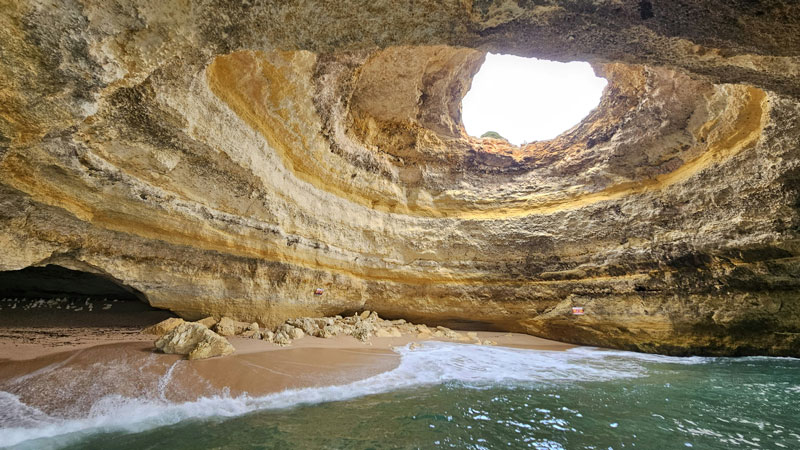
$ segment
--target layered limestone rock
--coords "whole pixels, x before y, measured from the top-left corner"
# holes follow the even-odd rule
[[[800,354],[800,55],[800,7],[791,2],[695,2],[679,5],[642,1],[455,1],[289,2],[279,5],[87,0],[56,5],[26,0],[3,4],[0,36],[0,270],[52,264],[101,274],[141,293],[151,305],[172,310],[188,320],[225,316],[274,328],[290,317],[315,317],[366,309],[419,322],[521,331],[567,342],[676,354]],[[515,148],[500,141],[467,136],[460,121],[460,102],[487,51],[560,60],[585,60],[610,81],[600,105],[582,123],[553,140]],[[571,315],[572,306],[584,307],[585,315]]]

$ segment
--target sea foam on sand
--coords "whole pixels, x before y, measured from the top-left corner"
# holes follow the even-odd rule
[[[166,400],[165,392],[173,377],[174,363],[159,379],[157,397],[146,399],[109,395],[99,397],[92,403],[88,413],[78,417],[57,417],[25,404],[14,394],[0,390],[0,435],[4,437],[1,445],[25,448],[56,448],[70,443],[88,434],[113,431],[136,432],[176,423],[182,420],[237,416],[257,410],[288,408],[297,405],[346,400],[362,396],[421,386],[453,382],[475,388],[520,383],[541,383],[608,380],[643,376],[646,370],[641,362],[652,361],[689,364],[702,363],[706,358],[677,358],[584,348],[577,348],[558,352],[438,342],[427,342],[422,345],[412,344],[394,349],[402,358],[395,369],[357,381],[341,385],[295,389],[259,396],[244,395],[233,396],[225,394],[201,397],[193,401],[173,402]]]

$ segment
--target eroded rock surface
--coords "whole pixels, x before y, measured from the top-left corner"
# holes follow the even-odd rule
[[[189,360],[200,359],[204,359],[219,356],[225,356],[233,353],[235,350],[228,340],[210,330],[202,324],[191,322],[184,322],[171,330],[156,341],[155,345],[157,349],[165,353],[187,355]]]
[[[185,323],[184,319],[176,318],[170,318],[148,327],[142,330],[142,334],[149,334],[158,336],[162,336],[166,334],[181,324]]]
[[[152,305],[174,311],[188,320],[224,316],[273,329],[290,317],[316,317],[366,309],[419,322],[453,323],[523,332],[569,342],[675,354],[800,354],[800,6],[794,2],[698,1],[687,4],[629,1],[372,1],[367,8],[354,2],[295,1],[279,5],[89,0],[52,4],[23,0],[3,4],[0,35],[0,270],[52,264],[106,275],[140,292]],[[551,59],[588,61],[610,82],[600,106],[579,125],[555,139],[518,148],[496,140],[468,137],[461,126],[460,101],[487,51]],[[572,306],[584,307],[585,315],[571,315]]]
[[[258,331],[258,323],[251,323],[236,321],[228,317],[222,317],[214,326],[215,331],[222,336],[232,336],[241,334],[247,331]]]
[[[332,317],[306,317],[290,319],[279,326],[275,332],[266,329],[263,334],[263,339],[282,346],[290,345],[292,341],[303,338],[305,335],[322,338],[331,338],[337,336],[351,336],[365,343],[370,343],[372,337],[380,338],[409,336],[420,339],[447,339],[459,342],[466,342],[481,345],[495,345],[492,341],[483,341],[474,333],[463,334],[442,326],[438,326],[432,329],[423,324],[413,324],[403,319],[395,320],[381,319],[376,311],[364,311],[347,317],[343,317],[339,315]]]

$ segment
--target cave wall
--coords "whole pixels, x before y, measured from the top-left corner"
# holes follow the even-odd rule
[[[641,1],[507,1],[325,2],[242,3],[162,1],[2,2],[0,56],[0,271],[51,264],[106,274],[141,292],[151,304],[190,318],[223,314],[272,326],[289,317],[366,309],[428,323],[464,322],[578,343],[674,354],[800,354],[800,76],[800,7],[793,2],[694,2],[690,5]],[[516,147],[466,136],[460,118],[460,102],[487,51],[562,60],[585,60],[610,81],[599,107],[581,123],[553,140]],[[583,306],[588,314],[572,317],[570,307]]]

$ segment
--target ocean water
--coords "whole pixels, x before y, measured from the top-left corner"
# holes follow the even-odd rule
[[[800,448],[800,360],[788,358],[679,358],[586,348],[553,352],[430,342],[417,349],[398,348],[403,360],[395,370],[342,386],[292,390],[261,397],[219,395],[185,403],[107,396],[96,399],[88,413],[79,417],[53,417],[20,402],[15,395],[0,391],[0,445],[23,449],[131,449],[154,448],[185,449],[288,449],[338,448],[357,449],[409,448],[658,449]]]

